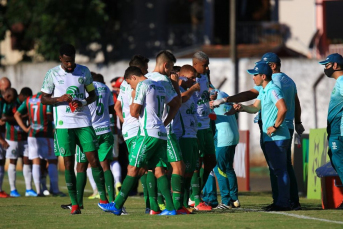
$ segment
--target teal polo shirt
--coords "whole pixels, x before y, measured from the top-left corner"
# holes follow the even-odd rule
[[[343,113],[343,76],[339,76],[336,81],[336,83],[332,91],[328,109],[327,125],[327,132],[330,137],[343,136],[343,121],[342,117]]]

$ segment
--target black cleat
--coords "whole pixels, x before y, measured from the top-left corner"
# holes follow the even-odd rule
[[[71,210],[72,208],[72,204],[68,204],[66,205],[61,205],[61,208],[64,209]]]

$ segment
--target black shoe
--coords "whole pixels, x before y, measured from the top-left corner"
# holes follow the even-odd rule
[[[266,210],[267,211],[290,211],[291,209],[291,207],[285,207],[279,206],[274,204],[273,206]]]
[[[266,210],[266,211],[274,206],[274,203],[272,203],[266,206],[261,208],[262,210]]]
[[[342,210],[343,210],[343,200],[342,203],[335,209]]]
[[[44,197],[46,196],[42,193],[40,193],[36,195],[38,196],[36,197]]]
[[[68,211],[68,209],[71,210],[72,208],[72,204],[69,204],[65,205],[61,205],[62,210],[63,209],[67,209]]]
[[[291,210],[302,210],[302,208],[299,202],[295,203],[291,203]]]

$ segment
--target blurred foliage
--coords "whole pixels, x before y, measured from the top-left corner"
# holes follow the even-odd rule
[[[100,38],[101,34],[99,27],[108,21],[108,17],[105,11],[106,4],[100,0],[21,0],[9,0],[6,5],[1,6],[0,18],[3,24],[0,28],[0,39],[4,39],[4,32],[10,29],[12,40],[12,49],[13,47],[13,40],[15,40],[15,49],[24,51],[28,51],[35,47],[37,53],[41,54],[46,60],[56,60],[58,56],[58,51],[61,44],[66,43],[71,43],[77,48]]]

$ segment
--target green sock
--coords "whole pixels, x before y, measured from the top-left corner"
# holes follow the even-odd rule
[[[100,196],[100,200],[105,201],[107,201],[106,193],[105,188],[104,175],[103,171],[101,167],[97,167],[93,168],[92,166],[92,172],[94,179],[95,182]]]
[[[199,176],[199,187],[201,187],[200,191],[201,189],[202,191],[203,186],[204,187],[208,177],[208,174],[205,181],[204,178],[204,168],[201,167],[199,173],[200,171]]]
[[[68,191],[71,201],[72,205],[78,205],[77,197],[76,184],[76,179],[75,175],[74,170],[65,170],[65,180],[67,185]]]
[[[114,200],[115,193],[114,184],[114,180],[111,170],[108,170],[104,172],[104,176],[105,180],[106,188],[108,194],[109,200],[109,202],[113,202]]]
[[[200,191],[199,178],[199,174],[198,172],[194,172],[191,180],[192,194],[194,198],[195,204],[196,207],[201,201],[200,198]]]
[[[114,202],[115,202],[116,208],[122,208],[127,198],[129,193],[138,180],[138,178],[136,177],[132,177],[127,175],[124,180],[120,191],[116,198]]]
[[[184,180],[185,181],[184,184],[184,189],[183,202],[183,206],[187,208],[189,207],[188,204],[189,195],[190,191],[191,179],[191,177],[185,177]]]
[[[149,197],[147,185],[147,174],[144,174],[140,179],[143,189],[144,196],[146,207],[146,208],[150,208]]]
[[[87,182],[87,176],[86,172],[78,172],[76,177],[76,181],[77,197],[78,204],[80,207],[83,206],[83,199],[84,189]]]
[[[165,204],[164,201],[162,194],[159,188],[157,190],[157,201],[159,205],[162,204],[164,205]]]
[[[172,199],[170,194],[170,190],[168,188],[168,180],[166,176],[164,175],[157,179],[157,184],[166,202],[166,209],[169,210],[175,210],[174,207]]]
[[[173,192],[173,203],[176,210],[180,209],[182,206],[182,195],[183,177],[179,175],[175,174],[172,174],[171,180],[171,184]]]
[[[156,179],[154,173],[150,171],[148,171],[147,176],[147,184],[149,199],[150,205],[150,209],[154,211],[159,211],[159,207],[157,203],[157,194]]]

